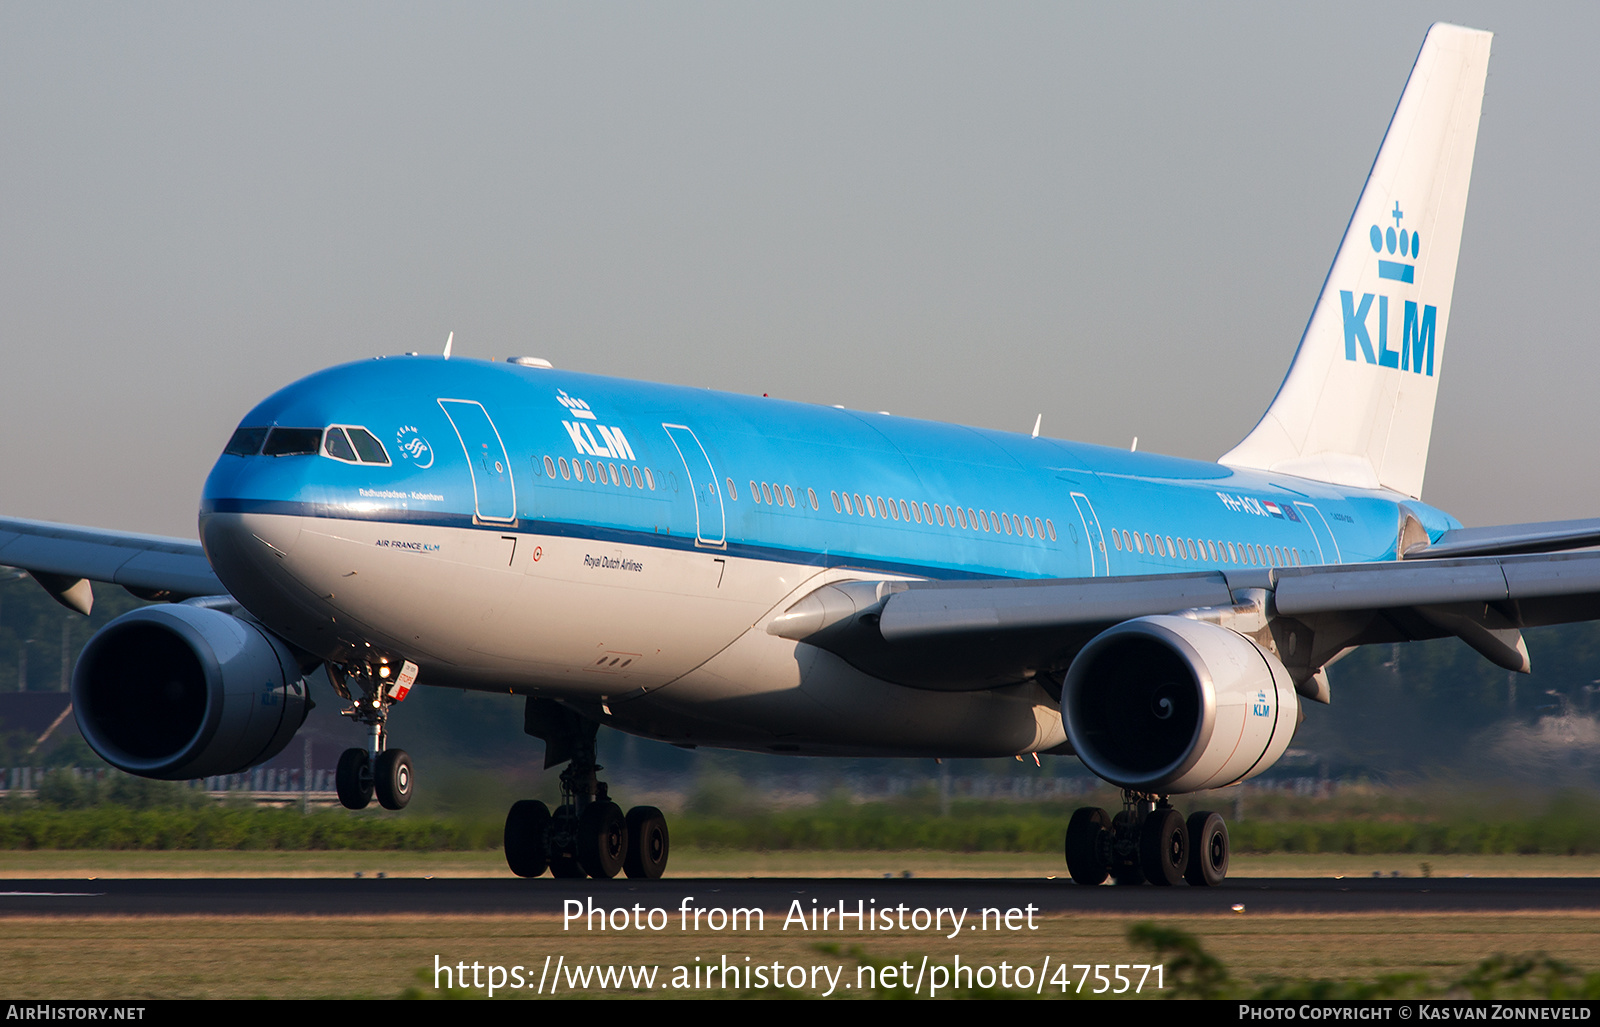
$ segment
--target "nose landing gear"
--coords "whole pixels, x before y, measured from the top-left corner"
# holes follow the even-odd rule
[[[328,665],[330,679],[339,695],[351,704],[340,713],[367,727],[368,746],[347,748],[341,755],[336,772],[336,790],[342,805],[350,809],[365,809],[375,795],[384,809],[399,810],[408,805],[413,789],[414,773],[410,757],[404,750],[388,748],[386,744],[386,724],[389,706],[405,697],[417,672],[416,665],[406,661],[398,678],[391,680],[389,664],[352,663],[341,666]],[[353,698],[350,686],[353,682],[359,689],[362,697]]]
[[[1095,886],[1112,876],[1120,886],[1147,883],[1170,887],[1186,880],[1191,886],[1216,886],[1226,878],[1229,856],[1229,840],[1224,819],[1216,812],[1202,811],[1191,814],[1186,820],[1170,806],[1167,797],[1124,792],[1124,810],[1111,819],[1103,808],[1083,807],[1074,812],[1066,832],[1065,855],[1070,875],[1080,885]]]

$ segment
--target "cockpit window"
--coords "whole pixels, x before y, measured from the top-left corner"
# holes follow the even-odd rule
[[[327,430],[323,446],[326,454],[337,459],[350,462],[355,462],[357,458],[343,430],[337,427],[332,427]]]
[[[264,455],[276,457],[294,455],[314,455],[320,450],[323,431],[319,428],[284,428],[280,427],[271,429],[263,450]]]
[[[364,428],[352,427],[346,429],[350,440],[361,461],[365,463],[388,465],[390,461],[381,442]]]
[[[234,432],[224,451],[224,455],[251,456],[259,454],[269,430],[264,427],[241,427]]]

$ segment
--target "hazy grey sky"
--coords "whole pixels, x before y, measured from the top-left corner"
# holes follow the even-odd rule
[[[1600,65],[1593,59],[1600,5],[1372,4],[1305,5],[837,4],[78,4],[0,4],[0,329],[5,360],[1,513],[192,536],[198,488],[238,417],[270,391],[330,363],[439,346],[452,329],[462,356],[540,355],[566,367],[1027,431],[1040,411],[1048,434],[1214,460],[1254,424],[1281,380],[1428,23],[1445,19],[1496,31],[1425,498],[1474,524],[1599,515],[1600,357],[1589,318],[1600,237]]]

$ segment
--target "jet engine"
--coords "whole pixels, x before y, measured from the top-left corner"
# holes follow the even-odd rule
[[[285,643],[255,623],[213,608],[187,604],[144,607],[115,619],[88,641],[74,671],[72,685],[73,703],[80,731],[93,750],[121,770],[149,778],[179,780],[238,772],[268,760],[282,750],[302,724],[311,706],[300,662]]]
[[[1061,703],[1066,732],[1078,756],[1097,775],[1122,788],[1157,794],[1184,793],[1231,784],[1267,770],[1284,753],[1298,723],[1298,703],[1291,677],[1279,660],[1251,639],[1227,628],[1175,616],[1150,616],[1124,622],[1095,637],[1074,659],[1065,678]]]

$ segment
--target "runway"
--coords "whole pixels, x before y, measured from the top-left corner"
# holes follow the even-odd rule
[[[759,908],[771,914],[790,910],[797,899],[805,907],[897,907],[1011,911],[1032,908],[1032,915],[1189,915],[1233,912],[1323,914],[1555,911],[1600,911],[1600,878],[1265,878],[1228,880],[1221,888],[1080,887],[1067,880],[886,879],[870,880],[755,878],[642,881],[390,878],[226,879],[0,880],[0,916],[433,915],[517,914],[560,917],[566,901],[574,899],[600,907],[690,908]]]

